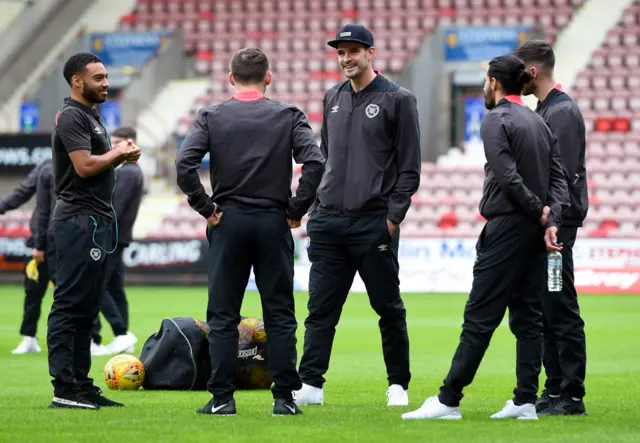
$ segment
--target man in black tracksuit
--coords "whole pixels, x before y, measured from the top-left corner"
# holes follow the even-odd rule
[[[129,317],[128,304],[124,287],[125,270],[122,258],[123,251],[132,241],[133,229],[140,207],[144,191],[144,175],[139,165],[135,162],[124,162],[116,171],[116,186],[113,198],[113,207],[116,213],[118,228],[118,245],[115,252],[107,257],[105,293],[102,302],[101,312],[112,327],[114,337],[114,341],[105,347],[101,346],[102,339],[100,335],[101,323],[98,317],[92,331],[92,340],[98,347],[93,355],[115,354],[123,352],[131,353],[133,345],[137,342],[137,338],[129,331]],[[136,142],[137,131],[130,127],[123,127],[115,130],[110,136],[113,144],[130,139]]]
[[[566,179],[560,160],[557,139],[542,119],[522,103],[520,95],[523,86],[531,77],[521,60],[512,56],[494,58],[489,64],[484,89],[486,106],[489,110],[482,122],[481,131],[486,158],[484,189],[479,211],[487,221],[478,241],[473,283],[465,309],[462,334],[451,367],[438,396],[429,398],[420,409],[403,415],[404,419],[460,419],[461,415],[459,407],[464,388],[472,382],[495,330],[501,322],[507,309],[510,313],[510,327],[516,338],[516,369],[517,383],[513,400],[509,400],[502,411],[495,414],[491,418],[537,419],[535,406],[542,355],[542,311],[540,300],[545,280],[546,249],[556,250],[556,234],[569,200]]]
[[[410,380],[409,347],[405,308],[399,290],[398,252],[400,231],[399,227],[410,206],[412,196],[419,187],[421,165],[420,136],[416,98],[412,93],[390,81],[372,69],[371,61],[375,53],[373,35],[361,25],[344,25],[329,44],[336,49],[341,68],[348,80],[327,91],[324,100],[324,114],[321,132],[321,147],[327,160],[327,167],[317,194],[317,208],[311,212],[307,227],[309,238],[308,254],[310,261],[308,316],[305,322],[304,354],[301,360],[300,373],[304,386],[296,395],[297,404],[323,404],[324,375],[328,369],[336,326],[356,273],[363,279],[373,308],[379,316],[383,353],[388,377],[387,405],[400,406],[408,404],[407,390]]]
[[[306,117],[297,107],[266,99],[263,94],[271,79],[268,59],[260,49],[249,48],[238,51],[232,58],[230,80],[237,92],[231,100],[201,110],[178,153],[176,162],[178,185],[187,196],[189,204],[208,221],[207,235],[210,246],[208,261],[209,285],[209,299],[207,314],[212,372],[207,389],[214,395],[210,402],[197,412],[218,415],[235,415],[234,385],[238,347],[238,329],[242,301],[252,266],[261,298],[268,344],[269,368],[273,381],[274,415],[293,415],[301,413],[293,401],[292,392],[302,387],[296,367],[296,323],[293,292],[293,241],[290,228],[300,227],[300,221],[313,202],[324,168],[324,161]],[[197,171],[205,154],[210,153],[210,175],[213,195],[207,196]],[[295,197],[291,197],[292,155],[297,163],[302,163],[302,173]]]
[[[53,281],[55,284],[56,256],[55,243],[52,232],[50,229],[52,217],[57,198],[53,176],[53,167],[52,162],[47,162],[38,175],[38,180],[36,192],[36,207],[34,212],[35,220],[34,224],[35,230],[33,237],[34,248],[33,251],[33,256],[39,267],[43,264],[48,272],[44,276],[39,274],[38,283],[41,287],[43,278]],[[35,299],[33,305],[32,321],[36,322],[40,315],[40,307],[42,299],[40,299],[37,305],[37,312]],[[25,323],[26,321],[27,313],[25,308]]]
[[[40,317],[42,301],[46,293],[51,276],[49,271],[53,269],[48,265],[53,263],[54,256],[49,248],[45,247],[31,258],[25,260],[25,264],[36,258],[37,254],[40,258],[37,267],[39,277],[37,281],[33,280],[25,273],[23,284],[25,291],[23,318],[20,330],[23,340],[11,353],[20,354],[42,351],[36,339],[38,321]],[[51,160],[45,160],[34,167],[23,182],[4,198],[0,202],[0,215],[20,207],[29,201],[37,193],[39,178],[43,170],[51,168]],[[26,246],[36,250],[34,241],[36,233],[38,206],[38,198],[30,220],[31,235],[26,242]],[[41,257],[39,252],[45,252],[46,257]]]
[[[586,341],[583,321],[581,317],[574,280],[573,247],[576,241],[577,229],[582,226],[589,207],[585,156],[586,146],[586,133],[584,120],[577,105],[554,80],[555,55],[551,46],[546,41],[534,40],[525,43],[513,54],[522,59],[534,77],[523,89],[525,95],[533,94],[539,99],[536,112],[544,118],[558,139],[562,162],[567,174],[571,206],[564,216],[558,239],[563,244],[562,257],[562,290],[558,292],[544,291],[545,324],[543,362],[547,377],[543,394],[536,405],[539,415],[580,415],[586,413],[583,398],[585,394],[584,380],[586,373]]]
[[[49,372],[53,379],[54,395],[50,408],[97,409],[104,406],[123,406],[104,397],[89,376],[91,364],[90,344],[92,327],[99,312],[104,286],[106,256],[114,251],[114,221],[112,199],[115,183],[114,167],[125,161],[136,161],[140,155],[140,149],[129,140],[112,147],[104,122],[95,107],[106,100],[108,85],[107,72],[99,58],[89,52],[73,55],[65,64],[63,74],[71,89],[71,95],[56,115],[53,136],[53,171],[57,198],[51,224],[56,250],[56,281],[53,304],[49,315],[47,340],[48,348]]]

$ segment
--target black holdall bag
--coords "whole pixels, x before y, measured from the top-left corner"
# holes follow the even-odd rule
[[[192,317],[163,318],[159,331],[150,336],[144,344],[139,358],[145,368],[145,378],[142,388],[148,390],[206,390],[206,385],[211,373],[211,367],[207,337],[209,330],[206,323]],[[272,383],[268,367],[266,335],[262,319],[254,317],[242,317],[238,327],[239,335],[236,389],[269,389]]]

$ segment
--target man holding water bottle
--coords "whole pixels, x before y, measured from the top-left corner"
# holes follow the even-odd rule
[[[490,61],[484,87],[485,105],[489,111],[483,119],[481,131],[486,158],[484,188],[479,210],[487,221],[477,243],[477,257],[473,271],[473,283],[465,309],[461,337],[448,374],[437,396],[429,397],[419,409],[403,414],[402,419],[462,419],[459,406],[463,396],[463,389],[472,383],[492,337],[509,308],[511,330],[516,337],[516,369],[517,385],[512,399],[507,401],[503,409],[490,417],[497,419],[537,419],[535,405],[541,368],[543,322],[539,296],[543,289],[547,250],[553,251],[561,248],[554,245],[563,214],[569,203],[566,177],[560,163],[557,140],[543,119],[523,104],[520,95],[524,84],[532,80],[521,59],[511,56],[501,56]]]
[[[543,394],[536,405],[539,415],[586,415],[583,399],[585,392],[584,380],[586,373],[586,342],[583,319],[581,318],[576,289],[574,283],[573,247],[576,240],[577,231],[586,217],[589,205],[585,157],[586,145],[585,123],[577,105],[554,79],[555,56],[551,45],[541,40],[532,40],[525,43],[513,54],[522,59],[533,78],[522,90],[525,95],[533,94],[539,99],[536,112],[544,118],[558,139],[562,162],[567,174],[570,200],[570,208],[564,216],[562,226],[559,232],[559,240],[564,246],[560,257],[550,257],[550,266],[556,259],[561,259],[561,272],[557,279],[559,288],[551,288],[544,292],[543,303],[545,313],[543,362],[547,377]]]

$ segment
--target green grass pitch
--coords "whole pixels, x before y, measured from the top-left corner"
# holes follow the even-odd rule
[[[7,442],[198,442],[202,441],[233,442],[451,442],[495,443],[502,442],[640,442],[640,296],[581,296],[581,306],[587,325],[588,365],[586,405],[589,413],[588,417],[554,417],[531,422],[489,420],[489,416],[500,409],[511,396],[515,381],[514,370],[515,341],[504,321],[497,331],[474,383],[466,391],[462,406],[463,420],[454,422],[400,420],[401,413],[418,407],[426,397],[436,393],[448,368],[459,337],[466,295],[406,294],[404,298],[407,307],[411,346],[411,366],[413,377],[409,392],[410,407],[386,408],[386,381],[376,317],[364,294],[352,294],[347,302],[338,329],[325,391],[325,406],[303,407],[304,415],[296,417],[271,417],[271,392],[241,392],[236,395],[238,413],[236,417],[197,416],[194,410],[210,400],[207,392],[116,392],[105,389],[102,370],[109,357],[94,358],[92,375],[109,396],[126,404],[126,408],[95,411],[68,411],[47,409],[52,393],[45,354],[13,356],[10,351],[18,344],[23,295],[20,286],[0,286],[0,442]],[[134,288],[128,290],[133,333],[140,339],[137,351],[148,336],[156,331],[163,317],[188,316],[204,318],[207,295],[205,288]],[[301,292],[297,297],[299,351],[301,351],[307,294]],[[246,293],[242,315],[261,315],[257,293]],[[39,344],[45,345],[46,317],[52,298],[50,291],[45,300],[39,331]],[[111,331],[103,328],[106,342],[111,340]]]

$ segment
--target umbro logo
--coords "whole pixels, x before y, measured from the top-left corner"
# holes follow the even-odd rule
[[[339,109],[339,106],[337,105],[332,107],[332,111],[330,112],[334,113],[337,113]]]
[[[379,252],[383,252],[387,250],[388,249],[388,245],[386,244],[382,244],[378,246],[378,248]]]

